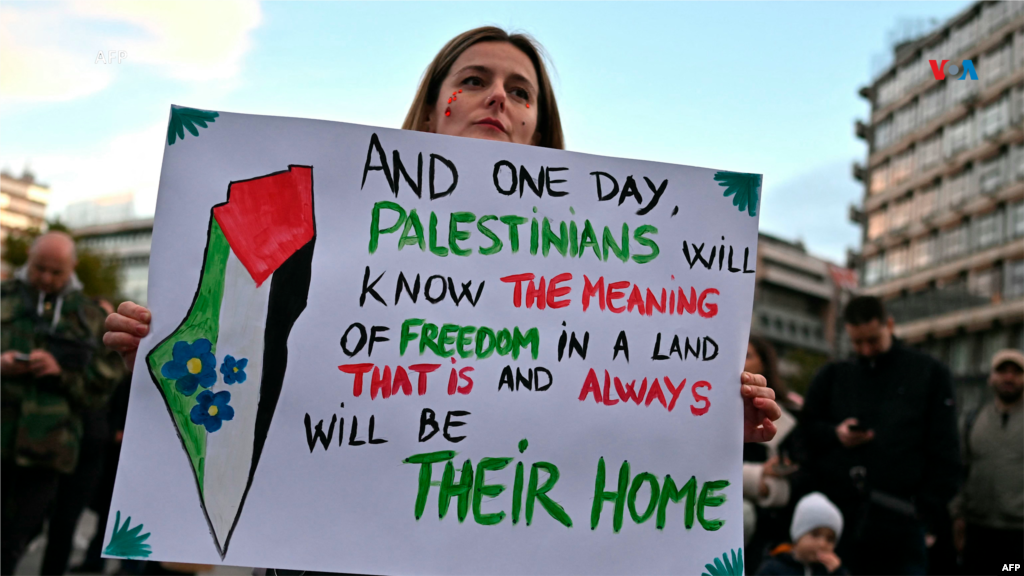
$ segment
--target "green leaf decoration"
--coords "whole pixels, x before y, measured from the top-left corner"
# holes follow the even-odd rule
[[[733,205],[738,207],[739,212],[746,210],[751,217],[756,217],[762,179],[760,174],[739,173],[724,171],[719,171],[714,176],[714,180],[718,181],[720,186],[725,187],[724,197],[733,196]]]
[[[129,529],[131,517],[127,517],[124,523],[120,524],[120,511],[116,512],[115,522],[110,541],[104,551],[106,555],[127,558],[148,558],[151,553],[151,547],[145,543],[151,533],[139,534],[144,527],[141,523],[133,528]]]
[[[196,126],[207,128],[209,123],[213,123],[219,115],[217,112],[200,110],[191,108],[172,106],[171,113],[171,117],[168,129],[168,145],[173,145],[177,139],[184,139],[185,130],[197,137],[199,132]]]
[[[705,564],[707,572],[703,572],[701,576],[743,576],[744,572],[743,565],[743,554],[742,549],[737,550],[730,550],[731,556],[731,561],[725,552],[720,559],[714,558],[714,564]]]

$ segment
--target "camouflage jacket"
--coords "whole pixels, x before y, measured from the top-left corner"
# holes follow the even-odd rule
[[[102,345],[103,326],[106,314],[99,306],[81,293],[79,281],[74,276],[60,294],[40,297],[40,293],[28,284],[22,268],[14,278],[0,284],[0,351],[16,350],[27,354],[35,349],[48,350],[62,367],[61,375],[36,378],[30,374],[3,378],[0,384],[0,423],[2,430],[2,459],[24,466],[48,467],[66,474],[76,467],[82,431],[81,410],[102,406],[108,399],[125,371],[117,355]]]

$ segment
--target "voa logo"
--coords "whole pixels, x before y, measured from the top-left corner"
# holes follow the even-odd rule
[[[1019,571],[1021,565],[1019,564],[1013,563],[1015,564],[1004,564],[1002,570],[1003,571]]]
[[[948,74],[951,78],[960,73],[960,76],[955,79],[960,80],[964,80],[968,78],[971,80],[979,80],[974,66],[972,60],[962,60],[962,74],[961,67],[955,64],[951,64],[947,67],[948,60],[942,60],[941,63],[936,60],[928,60],[935,80],[944,80]]]

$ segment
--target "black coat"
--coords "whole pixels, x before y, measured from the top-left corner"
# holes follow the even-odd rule
[[[942,517],[944,509],[958,489],[960,462],[954,395],[949,371],[937,361],[894,340],[890,350],[871,361],[863,358],[830,363],[819,371],[808,390],[802,416],[808,459],[805,465],[809,468],[813,488],[824,492],[844,513],[849,529],[857,519],[849,516],[860,509],[869,491],[878,491],[913,503],[919,519],[929,523]],[[848,450],[839,443],[834,429],[840,422],[852,416],[875,432],[873,440]],[[860,490],[850,470],[861,465],[866,472]]]
[[[807,566],[799,562],[789,553],[781,553],[773,556],[766,560],[760,567],[756,573],[757,575],[772,576],[804,576],[806,573]],[[845,566],[840,565],[835,572],[828,572],[827,568],[822,564],[813,562],[810,566],[812,576],[844,576],[850,574]]]

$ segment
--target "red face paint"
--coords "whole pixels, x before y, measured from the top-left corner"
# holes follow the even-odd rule
[[[530,108],[530,106],[527,102],[526,107],[526,108]]]
[[[460,89],[459,88],[458,93],[462,93],[462,90]]]
[[[451,110],[449,106],[447,109],[446,107],[445,115],[446,117],[451,115]]]

